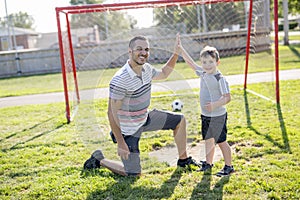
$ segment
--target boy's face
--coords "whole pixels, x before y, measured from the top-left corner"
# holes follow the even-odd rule
[[[218,64],[219,64],[219,60],[217,63],[216,59],[208,55],[206,56],[202,56],[200,59],[202,66],[203,70],[207,73],[209,74],[213,74],[216,73]]]

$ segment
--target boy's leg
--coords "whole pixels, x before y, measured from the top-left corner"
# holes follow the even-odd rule
[[[217,143],[219,146],[222,152],[224,158],[225,164],[225,165],[230,166],[231,166],[232,159],[232,155],[231,148],[227,141],[227,114],[224,115],[224,120],[220,136],[219,137]]]
[[[233,166],[232,165],[232,160],[231,149],[227,141],[223,141],[225,142],[218,143],[219,146],[222,152],[224,158],[225,164],[224,168],[215,175],[222,177],[220,176],[226,176],[231,174],[235,171]]]
[[[206,159],[206,163],[207,163],[211,165],[212,165],[215,151],[215,142],[214,138],[209,138],[211,139],[206,139],[205,141],[205,145]]]
[[[206,162],[204,162],[212,166],[213,160],[215,149],[215,141],[213,133],[214,133],[214,130],[212,130],[214,127],[212,122],[213,120],[213,118],[202,115],[201,116],[201,131],[203,140],[205,140],[205,144]]]
[[[232,157],[231,148],[228,143],[229,142],[225,141],[221,143],[218,143],[219,146],[222,152],[224,158],[225,164],[225,165],[230,166],[232,165]]]
[[[223,114],[225,115],[214,117],[208,117],[201,115],[202,123],[202,136],[205,141],[206,157],[206,162],[210,164],[212,164],[215,150],[215,144],[218,143],[218,144],[223,142],[226,141],[226,134],[227,130],[226,125],[227,114]]]

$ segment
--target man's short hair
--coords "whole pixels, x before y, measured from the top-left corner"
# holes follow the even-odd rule
[[[200,58],[202,57],[211,56],[211,57],[216,59],[217,63],[219,61],[220,57],[219,58],[219,53],[215,47],[207,46],[205,46],[200,53]]]
[[[141,40],[149,42],[148,41],[148,39],[144,36],[136,36],[130,40],[129,44],[129,48],[133,49],[134,45],[135,45],[135,41],[137,40]]]

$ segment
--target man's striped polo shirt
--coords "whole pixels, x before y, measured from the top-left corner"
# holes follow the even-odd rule
[[[151,94],[151,86],[152,78],[158,75],[159,71],[157,70],[148,63],[143,65],[142,73],[142,77],[137,76],[130,66],[127,61],[125,65],[114,75],[110,83],[109,92],[111,99],[122,100],[122,107],[118,114],[119,121],[122,134],[127,135],[132,135],[146,122],[148,113],[148,108],[150,104]]]

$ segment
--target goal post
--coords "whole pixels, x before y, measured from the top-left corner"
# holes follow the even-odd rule
[[[176,33],[180,33],[182,37],[182,43],[193,58],[198,61],[200,49],[207,45],[215,46],[219,50],[221,57],[232,58],[233,65],[237,67],[238,73],[245,73],[244,87],[246,88],[249,61],[251,53],[266,52],[271,49],[270,28],[270,16],[268,0],[172,0],[163,0],[159,1],[147,1],[120,3],[92,4],[76,6],[56,7],[56,14],[58,30],[58,40],[59,46],[66,107],[66,114],[67,122],[71,121],[81,100],[80,94],[81,88],[91,88],[97,85],[94,75],[104,69],[120,67],[128,60],[127,48],[129,40],[132,36],[140,34],[147,36],[150,41],[151,49],[150,63],[155,64],[164,63],[169,57],[173,48]],[[89,73],[89,85],[85,82],[83,87],[77,72]],[[139,18],[151,20],[151,24],[146,26],[138,23]],[[138,19],[133,17],[135,11],[141,11]],[[237,61],[236,56],[245,55],[245,59]],[[277,54],[275,59],[279,60]]]

